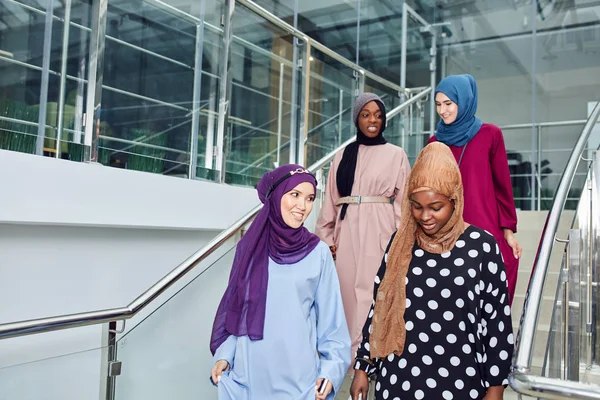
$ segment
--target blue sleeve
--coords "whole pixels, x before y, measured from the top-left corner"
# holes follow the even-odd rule
[[[213,365],[220,360],[226,360],[229,364],[230,368],[233,368],[233,362],[235,354],[237,343],[237,337],[231,334],[217,349],[214,355],[213,360]]]
[[[329,397],[333,398],[342,384],[351,362],[351,341],[343,306],[339,282],[333,259],[328,248],[323,247],[321,272],[315,298],[315,305],[317,321],[317,349],[320,354],[320,360],[319,377],[326,378],[332,382],[334,392]]]

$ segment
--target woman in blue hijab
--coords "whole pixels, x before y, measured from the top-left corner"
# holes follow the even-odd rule
[[[517,278],[518,264],[522,249],[515,236],[517,229],[517,218],[505,146],[502,131],[496,125],[484,123],[475,116],[478,103],[478,95],[476,81],[470,74],[448,76],[439,83],[435,91],[436,110],[441,119],[438,123],[436,135],[428,141],[439,141],[449,146],[459,166],[464,187],[464,218],[466,222],[480,227],[492,233],[498,243],[505,262],[508,283],[509,299],[512,304]]]

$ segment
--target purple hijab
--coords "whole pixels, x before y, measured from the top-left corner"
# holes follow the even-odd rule
[[[238,244],[227,288],[218,308],[214,321],[210,345],[210,349],[213,355],[221,344],[231,335],[240,336],[247,336],[252,340],[261,340],[263,336],[268,279],[268,268],[269,258],[279,264],[294,264],[306,257],[319,244],[319,238],[307,230],[304,226],[294,229],[285,224],[281,214],[281,198],[302,182],[311,182],[316,189],[316,180],[303,166],[289,163],[263,175],[257,186],[259,198],[264,206]]]

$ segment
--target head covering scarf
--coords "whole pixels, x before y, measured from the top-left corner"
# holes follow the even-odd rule
[[[310,182],[316,190],[317,183],[313,175],[300,165],[290,164],[280,167],[264,175],[257,185],[259,199],[264,205],[237,246],[228,285],[217,311],[213,326],[210,347],[213,354],[229,335],[247,336],[252,340],[261,340],[263,335],[268,279],[268,268],[269,258],[279,264],[293,264],[305,258],[319,243],[319,238],[310,232],[303,226],[295,229],[290,227],[284,222],[281,212],[281,198],[302,182]]]
[[[475,80],[471,75],[467,74],[461,75],[452,75],[445,78],[439,83],[435,91],[435,95],[440,92],[444,94],[459,107],[456,120],[452,123],[448,125],[441,120],[438,122],[436,136],[437,140],[447,145],[463,146],[469,142],[477,133],[482,125],[482,121],[475,117],[478,103],[478,92]]]
[[[386,144],[387,142],[382,134],[386,127],[386,111],[385,106],[380,97],[373,93],[366,92],[358,96],[354,104],[353,113],[353,120],[357,130],[357,140],[345,148],[342,159],[338,168],[336,176],[336,183],[340,197],[350,196],[354,182],[358,153],[359,145],[363,144],[369,146]],[[381,130],[375,138],[370,138],[360,131],[358,120],[360,112],[368,103],[374,101],[376,102],[382,114],[382,121]],[[343,221],[347,212],[348,204],[343,204],[340,217]]]
[[[370,339],[370,354],[372,358],[383,358],[393,353],[399,356],[403,352],[406,334],[404,315],[406,303],[406,293],[405,280],[411,260],[415,241],[421,249],[434,254],[440,254],[451,250],[466,227],[463,218],[463,187],[460,172],[453,154],[447,146],[438,142],[433,142],[424,148],[418,156],[405,187],[401,209],[405,211],[402,215],[398,230],[389,250],[385,275],[378,290],[372,323],[373,330]],[[416,192],[431,190],[447,197],[454,202],[454,212],[446,224],[435,234],[431,236],[426,235],[415,220],[411,212],[410,196]]]

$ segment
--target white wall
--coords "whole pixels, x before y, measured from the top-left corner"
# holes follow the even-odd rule
[[[0,150],[0,305],[0,323],[108,308],[124,306],[258,203],[254,189],[175,178],[8,152]],[[0,341],[0,399],[97,399],[100,391],[100,360],[101,326],[94,326]],[[230,261],[226,259],[211,270],[212,278],[198,278],[196,289],[202,294],[211,293],[210,298],[199,296],[178,319],[197,314],[194,327],[203,326],[205,331],[198,333],[198,341],[179,345],[196,347],[202,358],[195,361],[209,368],[207,339],[214,311],[227,280]],[[216,254],[152,304],[160,304],[222,255]],[[154,310],[147,310],[126,324],[128,331]],[[191,327],[169,325],[168,328],[185,330]],[[198,376],[208,376],[203,367]],[[142,325],[132,331],[143,332]],[[76,353],[59,359],[52,357]],[[231,248],[231,243],[220,252]]]

